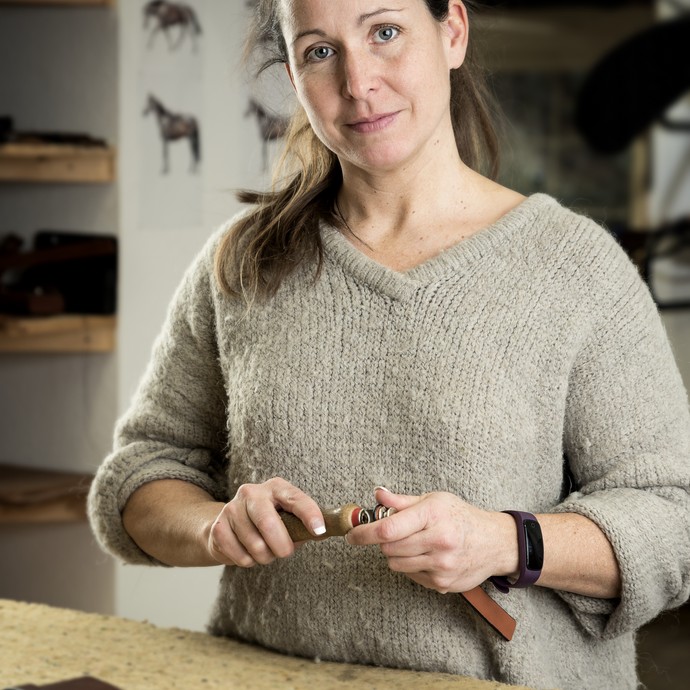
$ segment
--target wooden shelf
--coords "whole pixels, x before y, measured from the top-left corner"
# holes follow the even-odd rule
[[[17,144],[9,143],[0,145],[0,182],[55,182],[78,183],[107,183],[115,180],[115,153],[112,148],[84,147],[55,144]]]
[[[489,9],[477,15],[474,25],[480,64],[491,71],[512,72],[520,71],[567,72],[586,72],[604,55],[627,38],[653,25],[655,21],[654,8],[650,5],[613,8],[579,7],[525,8],[495,10]]]
[[[66,315],[47,317],[19,317],[0,315],[0,353],[102,353],[114,351],[115,337],[116,317],[112,316]]]
[[[0,464],[0,525],[15,524],[81,522],[86,520],[86,499],[93,476],[89,475],[22,468]]]
[[[114,4],[116,0],[0,0],[0,5],[30,5],[59,6],[110,6]]]

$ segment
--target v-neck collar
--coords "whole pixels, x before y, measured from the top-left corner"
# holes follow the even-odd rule
[[[397,300],[408,300],[417,289],[433,284],[452,274],[460,273],[471,264],[486,258],[503,247],[511,235],[533,222],[545,206],[559,203],[551,197],[540,193],[530,196],[495,222],[420,264],[404,272],[396,271],[375,261],[354,246],[339,230],[328,224],[322,224],[321,233],[326,256],[338,263],[356,279],[377,291]]]

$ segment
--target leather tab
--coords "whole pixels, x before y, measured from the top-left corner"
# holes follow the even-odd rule
[[[509,641],[512,639],[516,626],[516,621],[493,599],[479,586],[468,591],[461,593],[464,598],[505,640]]]

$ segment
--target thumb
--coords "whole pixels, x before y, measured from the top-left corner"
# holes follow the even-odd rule
[[[416,496],[394,493],[384,487],[377,487],[374,492],[374,495],[377,502],[388,507],[392,507],[399,511],[409,507],[418,503],[422,500],[422,496]]]

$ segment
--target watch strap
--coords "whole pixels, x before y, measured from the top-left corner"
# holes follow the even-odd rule
[[[524,511],[507,510],[502,512],[512,515],[516,523],[520,565],[519,577],[512,583],[507,577],[501,576],[494,576],[490,578],[491,581],[497,589],[503,593],[508,593],[511,588],[523,588],[531,586],[538,580],[542,570],[532,570],[527,567],[527,562],[528,546],[525,525],[526,520],[536,523],[539,534],[537,518],[532,514]]]

